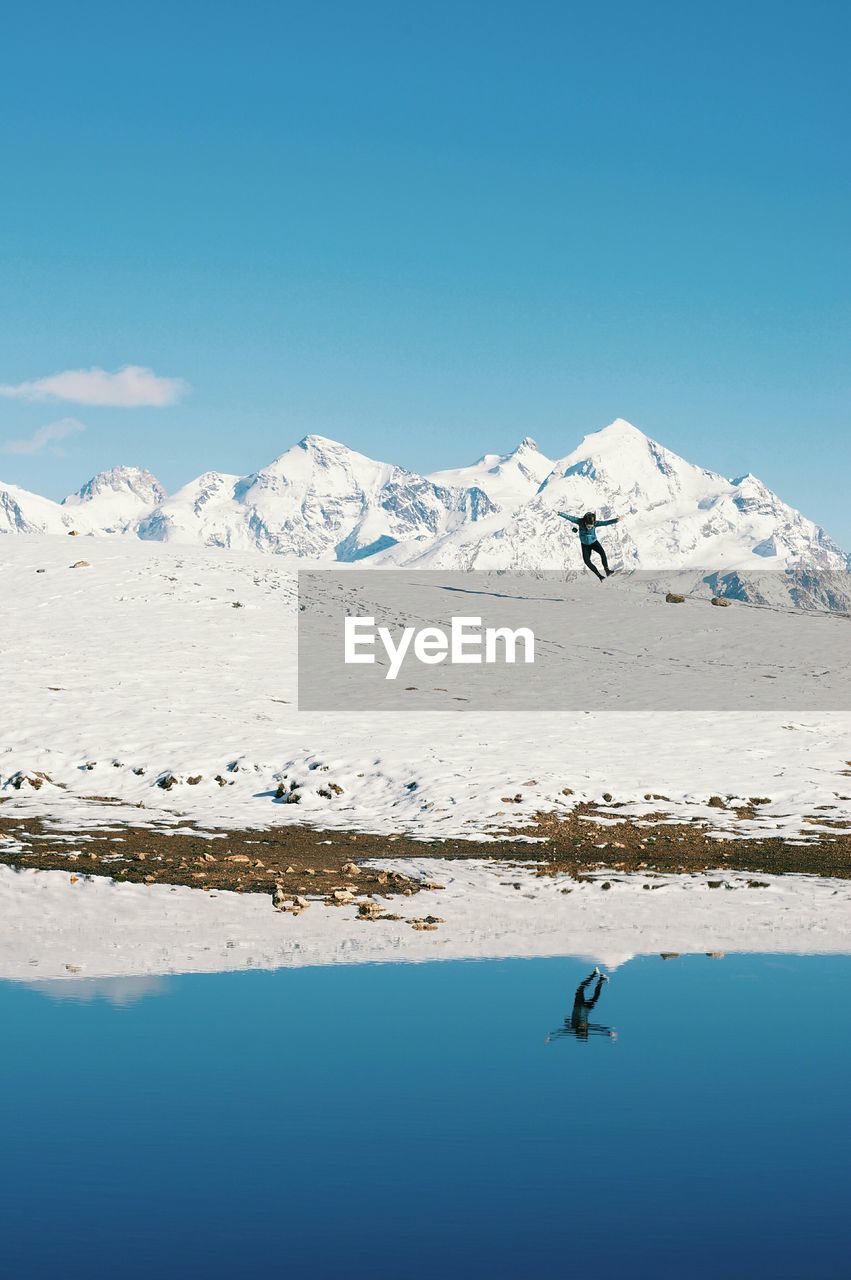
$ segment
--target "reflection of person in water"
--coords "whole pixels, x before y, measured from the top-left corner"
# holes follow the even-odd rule
[[[579,985],[576,990],[572,1012],[569,1018],[565,1018],[563,1026],[547,1036],[547,1043],[556,1038],[572,1036],[579,1040],[587,1041],[590,1035],[601,1035],[613,1040],[618,1037],[615,1029],[599,1024],[589,1022],[588,1016],[598,1002],[604,982],[608,982],[607,976],[601,973],[600,968],[596,967]],[[586,996],[588,988],[596,980],[596,985],[590,999]]]

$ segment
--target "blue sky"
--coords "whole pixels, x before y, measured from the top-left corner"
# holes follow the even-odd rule
[[[5,18],[0,99],[5,185],[0,217],[0,478],[58,497],[118,461],[149,466],[171,489],[208,467],[245,473],[313,430],[421,471],[461,463],[532,433],[553,457],[567,453],[584,433],[622,415],[688,458],[731,475],[751,470],[851,546],[848,341],[849,325],[848,5],[828,0],[732,3],[491,1],[243,3],[58,4],[33,1]],[[66,371],[132,365],[189,384],[158,407],[83,403],[69,382],[13,390]]]

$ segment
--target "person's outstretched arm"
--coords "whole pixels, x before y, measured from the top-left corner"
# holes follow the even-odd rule
[[[598,520],[596,523],[597,527],[607,526],[616,523],[620,522],[623,518],[622,516],[618,516],[607,520]]]
[[[581,517],[570,515],[564,512],[559,511],[557,514],[561,517],[577,525],[581,523]]]

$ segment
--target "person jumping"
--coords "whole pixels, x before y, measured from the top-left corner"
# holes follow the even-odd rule
[[[597,521],[596,513],[588,511],[581,517],[570,515],[564,512],[558,512],[558,515],[578,526],[577,531],[579,535],[583,560],[586,566],[603,582],[603,577],[591,560],[592,551],[599,555],[606,577],[611,574],[604,548],[597,539],[596,529],[619,522],[623,517],[617,517],[607,520]]]

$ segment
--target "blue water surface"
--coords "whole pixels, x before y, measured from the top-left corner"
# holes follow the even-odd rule
[[[587,961],[556,959],[323,968],[33,987],[0,982],[0,1024],[3,1028],[0,1273],[6,1278],[193,1277],[618,1277],[825,1280],[851,1276],[849,1141],[851,1137],[851,958],[693,956],[637,959],[614,971],[589,1019],[618,1035],[569,1033],[575,988],[588,971]]]

